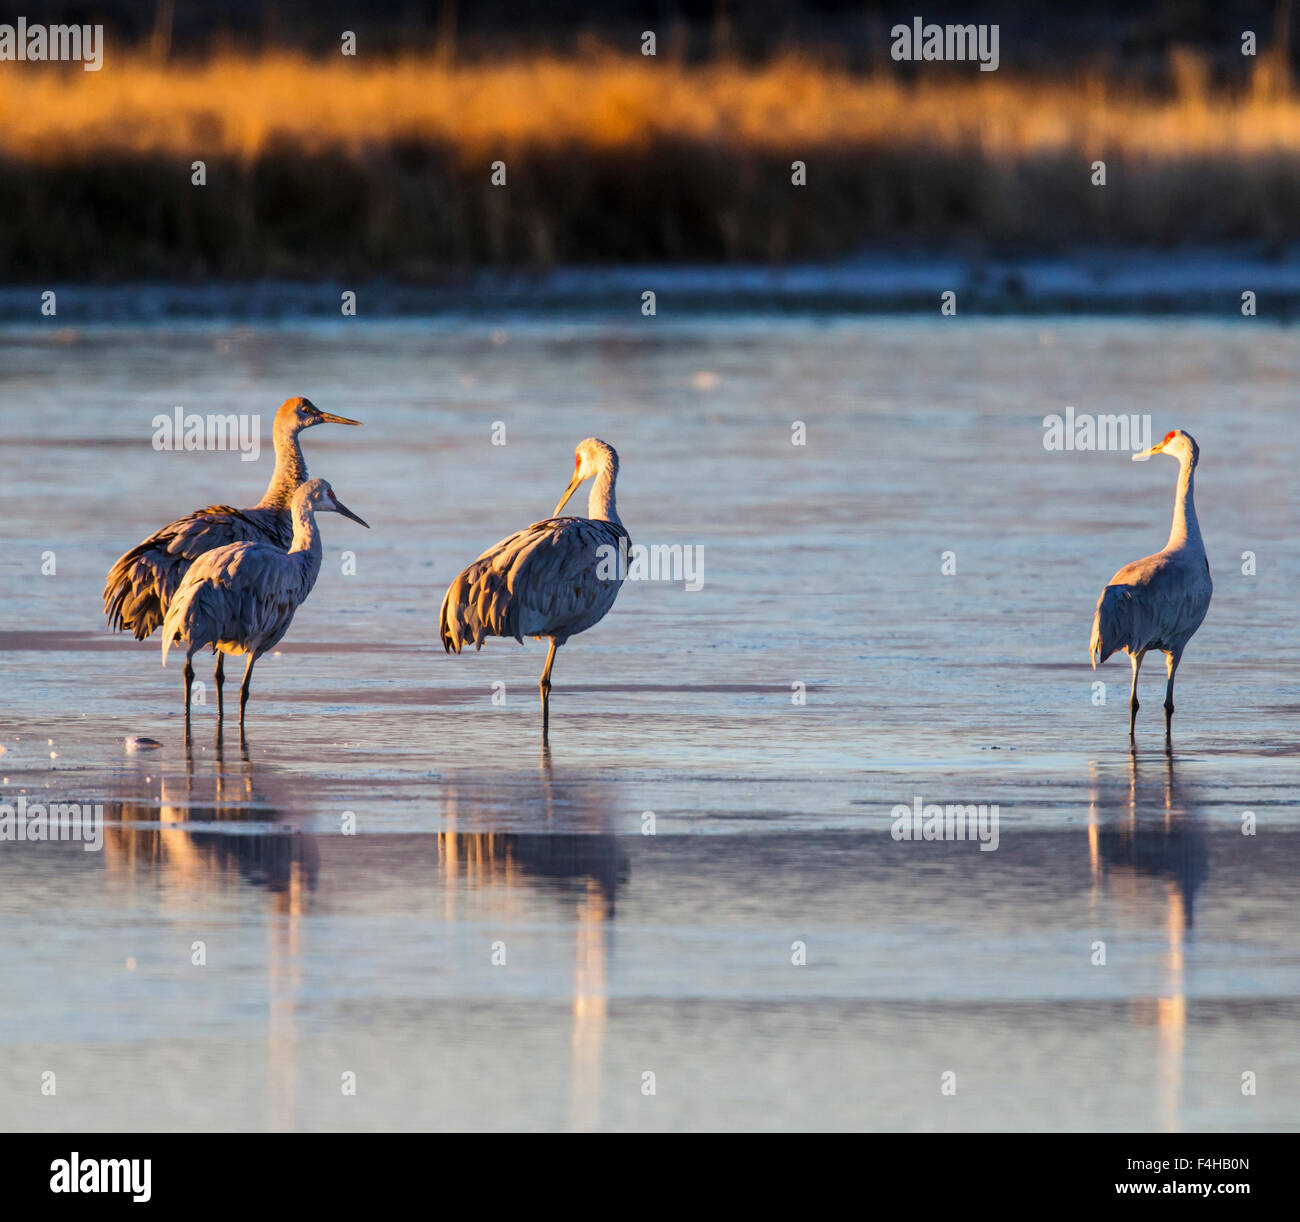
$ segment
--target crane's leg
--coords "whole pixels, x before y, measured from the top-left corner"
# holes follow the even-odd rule
[[[240,687],[240,713],[239,722],[241,741],[244,735],[245,709],[249,694],[252,673],[255,662],[259,654],[250,652],[245,674]]]
[[[217,693],[218,703],[218,723],[219,727],[224,715],[223,700],[224,670],[224,654],[218,650],[214,674],[214,681]]]
[[[1130,705],[1130,741],[1135,739],[1135,722],[1137,713],[1140,706],[1138,700],[1137,693],[1138,677],[1145,650],[1131,654],[1132,670],[1132,681]]]
[[[1167,674],[1167,688],[1164,706],[1166,725],[1166,742],[1171,743],[1172,718],[1174,711],[1173,693],[1175,676],[1181,657],[1181,649],[1166,652]]]
[[[550,645],[544,669],[539,681],[541,695],[543,722],[543,732],[542,737],[544,745],[548,741],[549,707],[549,697],[551,686],[550,676],[557,649],[557,643],[552,638]]]
[[[192,655],[187,655],[186,662],[183,673],[185,688],[185,733],[188,741],[191,730],[191,693],[194,676],[194,672],[191,659]]]

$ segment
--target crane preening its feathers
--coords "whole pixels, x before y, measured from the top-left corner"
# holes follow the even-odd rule
[[[272,543],[242,541],[209,550],[192,563],[168,605],[162,628],[162,664],[176,639],[186,645],[185,708],[187,737],[189,733],[193,654],[209,645],[220,655],[246,653],[248,660],[240,692],[240,729],[242,735],[252,670],[257,658],[280,642],[290,625],[297,607],[308,597],[319,573],[323,547],[314,519],[317,512],[337,512],[365,526],[369,525],[338,501],[328,481],[313,478],[295,490],[290,503],[293,527],[292,546],[287,553]]]
[[[1093,623],[1089,651],[1094,670],[1114,653],[1125,649],[1131,656],[1130,740],[1134,739],[1139,669],[1146,651],[1153,649],[1166,653],[1167,685],[1165,702],[1166,740],[1171,740],[1174,678],[1185,646],[1205,618],[1212,595],[1212,580],[1193,501],[1193,480],[1200,450],[1193,437],[1181,430],[1173,430],[1156,445],[1132,458],[1141,461],[1158,452],[1177,457],[1180,467],[1171,530],[1167,544],[1160,552],[1125,566],[1114,575],[1099,598]]]
[[[477,651],[488,636],[549,638],[550,646],[540,682],[544,744],[548,737],[550,676],[557,648],[574,635],[596,624],[611,609],[623,580],[623,568],[602,563],[602,559],[631,545],[617,512],[614,490],[620,462],[614,448],[597,438],[587,438],[576,447],[573,475],[551,518],[537,522],[496,543],[456,577],[443,599],[440,616],[440,635],[446,651],[459,653],[464,645],[472,643]],[[581,483],[594,476],[586,518],[557,516]]]

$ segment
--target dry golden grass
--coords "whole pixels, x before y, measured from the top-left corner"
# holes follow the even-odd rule
[[[162,65],[139,59],[87,73],[66,65],[28,65],[0,76],[0,278],[113,276],[424,275],[485,264],[524,267],[602,260],[766,260],[834,257],[876,242],[1062,248],[1081,243],[1157,243],[1300,239],[1300,106],[1274,65],[1262,60],[1248,89],[1215,94],[1195,57],[1174,57],[1168,95],[1147,95],[1094,79],[1044,83],[973,71],[909,83],[890,74],[862,77],[792,58],[757,67],[620,57],[546,58],[457,66],[432,60],[311,60],[280,56]],[[489,185],[489,163],[500,157],[509,165],[509,190]],[[791,186],[791,161],[808,162],[807,187]],[[194,159],[209,166],[205,189],[189,184]],[[1091,185],[1091,162],[1107,161],[1107,187]]]
[[[829,145],[974,150],[989,158],[1078,152],[1089,157],[1159,158],[1228,155],[1240,157],[1300,151],[1300,100],[1258,89],[1235,97],[1208,95],[1194,66],[1179,60],[1183,90],[1168,100],[1111,90],[1100,80],[1047,84],[976,72],[913,86],[887,75],[864,78],[790,58],[760,67],[721,64],[694,66],[639,57],[611,57],[582,61],[549,58],[456,67],[425,58],[380,63],[342,57],[321,61],[280,55],[259,58],[220,57],[202,64],[110,63],[98,74],[38,64],[0,74],[0,154],[46,162],[108,152],[255,157],[280,137],[307,153],[409,140],[444,143],[472,154],[529,147],[628,148],[668,138],[792,154]]]

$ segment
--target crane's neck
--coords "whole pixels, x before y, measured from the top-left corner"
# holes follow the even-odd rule
[[[292,425],[282,427],[277,424],[273,436],[275,467],[265,493],[257,508],[290,510],[294,491],[308,479],[307,467],[298,440],[298,428]]]
[[[589,494],[588,509],[588,518],[609,521],[621,527],[622,523],[617,511],[615,489],[618,470],[617,460],[606,454],[599,467]]]
[[[1165,551],[1188,547],[1203,549],[1203,543],[1194,505],[1193,487],[1194,483],[1194,463],[1192,455],[1188,454],[1180,459],[1180,472],[1176,490],[1171,530]]]
[[[322,563],[323,548],[313,509],[307,505],[295,503],[292,508],[294,528],[293,539],[289,554],[289,560],[301,570],[303,581],[303,597],[313,587]]]

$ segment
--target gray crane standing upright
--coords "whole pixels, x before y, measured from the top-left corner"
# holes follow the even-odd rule
[[[549,638],[549,650],[540,682],[543,743],[548,741],[550,676],[556,652],[569,638],[596,624],[611,609],[625,576],[621,563],[601,565],[612,556],[626,558],[631,541],[618,515],[615,500],[615,484],[619,468],[618,455],[611,446],[593,436],[576,446],[573,475],[551,518],[530,525],[489,548],[453,580],[443,600],[440,615],[440,636],[446,651],[460,653],[464,644],[473,643],[477,651],[487,636]],[[589,495],[588,518],[557,516],[583,481],[596,478]]]
[[[316,512],[337,512],[369,528],[367,523],[338,501],[328,481],[313,478],[296,489],[291,502],[293,533],[291,549],[286,553],[271,543],[242,541],[209,550],[192,563],[170,602],[162,627],[162,663],[176,639],[186,643],[185,708],[187,738],[190,726],[190,697],[193,678],[192,656],[209,644],[220,654],[246,654],[248,659],[240,691],[240,729],[242,737],[252,671],[257,659],[277,644],[287,632],[297,608],[313,589],[322,561],[322,543],[315,519]]]
[[[1167,686],[1164,704],[1167,743],[1171,741],[1174,678],[1186,644],[1204,620],[1212,595],[1212,581],[1193,500],[1193,476],[1200,456],[1196,441],[1183,430],[1173,430],[1159,443],[1132,458],[1136,462],[1161,452],[1178,459],[1180,466],[1169,540],[1160,552],[1122,567],[1112,578],[1099,597],[1093,623],[1089,651],[1094,670],[1117,650],[1126,650],[1131,658],[1130,741],[1135,737],[1138,674],[1145,653],[1152,648],[1166,653]]]

